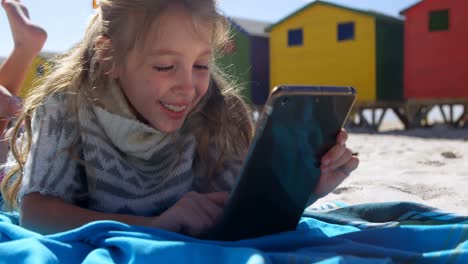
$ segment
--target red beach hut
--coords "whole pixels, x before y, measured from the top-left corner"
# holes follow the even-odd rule
[[[405,22],[404,67],[404,90],[405,98],[411,100],[428,99],[432,100],[468,98],[468,0],[423,0],[401,12],[406,18]]]

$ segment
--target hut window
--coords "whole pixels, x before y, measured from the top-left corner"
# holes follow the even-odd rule
[[[431,11],[429,14],[429,31],[445,31],[449,29],[449,10],[447,9],[448,10],[443,10]]]
[[[303,30],[301,29],[293,29],[288,31],[288,46],[302,46],[303,44]]]
[[[354,40],[355,36],[355,23],[353,22],[348,22],[346,23],[339,23],[337,29],[338,32],[337,37],[338,41],[341,41]]]
[[[44,76],[45,70],[44,66],[45,65],[41,64],[37,67],[36,71],[37,69],[37,77],[41,77]]]

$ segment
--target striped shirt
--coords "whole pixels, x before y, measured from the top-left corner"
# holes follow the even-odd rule
[[[57,94],[48,97],[37,110],[32,121],[32,146],[26,163],[20,196],[35,192],[59,198],[68,203],[102,212],[150,216],[159,214],[171,206],[185,194],[190,191],[207,191],[230,190],[240,169],[241,161],[233,159],[226,161],[225,170],[207,187],[203,172],[196,163],[196,138],[192,135],[179,132],[169,134],[160,132],[144,124],[131,116],[130,111],[111,112],[107,109],[129,109],[120,87],[114,84],[109,87],[113,93],[109,97],[113,106],[107,107],[98,106],[85,100],[80,100],[77,116],[68,114],[67,104],[73,95]]]

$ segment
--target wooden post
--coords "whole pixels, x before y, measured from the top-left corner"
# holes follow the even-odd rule
[[[397,116],[404,126],[406,130],[407,129],[409,128],[409,121],[407,116],[404,110],[404,108],[400,107],[395,107],[391,108],[393,111]]]
[[[376,131],[378,131],[381,125],[381,123],[382,123],[387,110],[387,108],[383,108],[382,111],[382,113],[376,125]]]
[[[442,105],[438,105],[439,109],[441,113],[445,124],[449,123],[448,122],[448,119],[446,115],[443,107],[444,107],[443,103]]]
[[[468,104],[464,104],[463,107],[464,108],[463,112],[460,117],[457,121],[455,121],[454,125],[457,127],[467,127],[468,125]]]
[[[452,104],[449,105],[450,117],[450,125],[453,126],[455,125],[454,118],[454,114],[453,109],[454,105]]]
[[[372,111],[371,124],[373,128],[375,128],[376,120],[376,115],[375,110],[377,110],[373,107],[371,111]]]

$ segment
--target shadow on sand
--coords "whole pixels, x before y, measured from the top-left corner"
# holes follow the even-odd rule
[[[349,133],[362,134],[392,135],[401,136],[422,138],[433,139],[461,140],[468,143],[468,127],[462,128],[454,128],[446,125],[438,124],[431,127],[421,128],[416,128],[405,130],[400,130],[396,129],[394,130],[380,131],[378,132],[373,129],[369,128],[357,127],[348,127],[346,128]]]

